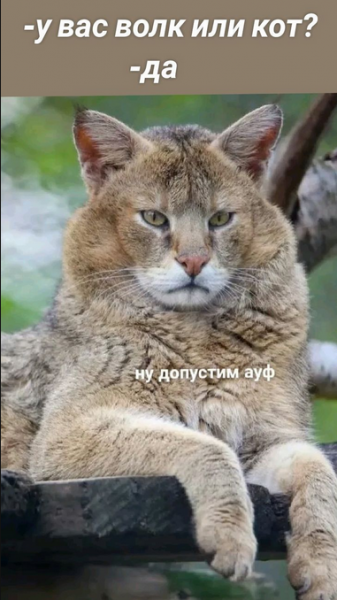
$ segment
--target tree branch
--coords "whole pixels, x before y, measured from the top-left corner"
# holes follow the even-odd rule
[[[294,128],[284,143],[280,148],[272,165],[270,171],[267,184],[267,195],[271,202],[281,208],[287,215],[291,215],[296,201],[296,193],[307,169],[314,155],[319,140],[326,127],[333,112],[337,106],[337,93],[332,93],[320,95],[303,119]]]
[[[266,184],[267,196],[271,202],[280,207],[293,223],[298,242],[298,255],[307,272],[312,271],[321,261],[337,253],[337,148],[322,159],[311,161],[321,135],[325,129],[333,112],[337,105],[337,93],[320,95],[307,114],[292,131],[286,140],[280,144],[271,163]],[[311,373],[312,391],[317,396],[327,398],[337,398],[337,344],[314,342],[309,343],[309,361]]]
[[[334,153],[324,159],[314,161],[308,170],[300,186],[298,193],[298,202],[292,216],[298,243],[299,258],[309,272],[328,256],[336,251],[337,243],[337,149]]]

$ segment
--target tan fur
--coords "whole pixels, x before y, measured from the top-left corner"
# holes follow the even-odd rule
[[[27,360],[26,370],[30,378],[44,378],[25,398],[36,408],[32,418],[39,430],[31,447],[29,471],[37,480],[116,475],[175,475],[184,485],[194,512],[197,540],[204,551],[212,556],[211,565],[223,575],[242,580],[250,573],[256,550],[251,505],[244,477],[291,494],[290,579],[300,590],[300,600],[332,600],[337,592],[337,523],[336,476],[320,452],[310,445],[310,412],[307,391],[306,345],[308,318],[307,286],[302,269],[296,262],[296,247],[292,228],[278,209],[268,204],[262,194],[260,177],[282,121],[278,109],[265,107],[220,137],[199,128],[152,129],[134,138],[128,128],[123,136],[115,121],[92,112],[81,114],[75,124],[75,135],[85,178],[92,193],[89,203],[73,216],[65,234],[63,283],[51,311],[30,337],[36,356],[34,364]],[[185,275],[175,259],[183,253],[193,256],[206,252],[212,258],[197,278],[209,291],[177,291],[176,283]],[[159,380],[162,370],[239,368],[240,378],[208,378]],[[13,356],[4,402],[18,412],[25,410],[14,403],[14,387],[20,387],[16,357],[25,342],[25,333],[9,346]],[[170,218],[170,230],[155,230],[143,222],[139,212],[145,210],[158,210]],[[220,209],[235,214],[226,228],[210,231],[206,221]],[[270,363],[276,377],[257,381],[243,377],[246,368],[265,368]],[[285,473],[279,456],[298,443],[287,462],[290,471]],[[20,451],[17,458],[8,452],[7,468],[22,467]],[[136,371],[153,370],[153,376],[149,382],[136,378]],[[104,139],[93,135],[97,121]],[[11,446],[10,433],[5,433],[5,447]],[[226,153],[229,142],[235,153]],[[166,287],[174,284],[174,294]]]

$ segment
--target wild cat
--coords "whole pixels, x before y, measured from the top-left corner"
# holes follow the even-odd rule
[[[292,228],[278,208],[268,203],[263,194],[263,176],[282,124],[281,110],[272,104],[253,111],[219,135],[197,126],[157,127],[139,134],[113,118],[94,111],[79,110],[74,123],[74,136],[90,201],[72,216],[65,233],[62,283],[52,308],[37,327],[3,338],[3,467],[27,471],[38,480],[124,475],[175,475],[184,486],[194,513],[196,540],[216,571],[237,581],[250,575],[256,552],[252,508],[246,482],[261,484],[273,492],[290,494],[291,535],[288,541],[289,577],[301,600],[334,600],[337,596],[337,479],[329,462],[310,441],[310,413],[306,359],[308,300],[306,278],[296,258],[296,245]],[[243,377],[246,368],[261,369],[270,364],[276,375],[269,380]],[[168,381],[161,374],[177,370],[185,375]],[[186,373],[207,370],[207,377],[187,378]],[[222,377],[223,369],[238,370],[240,377]],[[146,371],[152,375],[144,380],[138,374]]]

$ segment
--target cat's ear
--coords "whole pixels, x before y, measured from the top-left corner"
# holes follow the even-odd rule
[[[264,173],[271,153],[278,139],[282,127],[283,117],[281,109],[275,105],[266,105],[249,113],[227,129],[214,140],[212,146],[222,151],[242,169],[246,171],[255,181],[259,181]]]
[[[82,170],[82,175],[85,182],[90,191],[97,192],[110,173],[123,168],[140,153],[149,151],[151,144],[143,137],[116,119],[96,111],[80,109],[76,113],[73,130],[75,144],[77,149]]]

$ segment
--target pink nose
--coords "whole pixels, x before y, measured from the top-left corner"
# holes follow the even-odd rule
[[[186,273],[191,277],[195,277],[200,274],[202,269],[209,261],[209,256],[205,255],[206,254],[200,255],[188,255],[184,254],[186,255],[181,255],[177,257],[177,261],[182,265]]]

